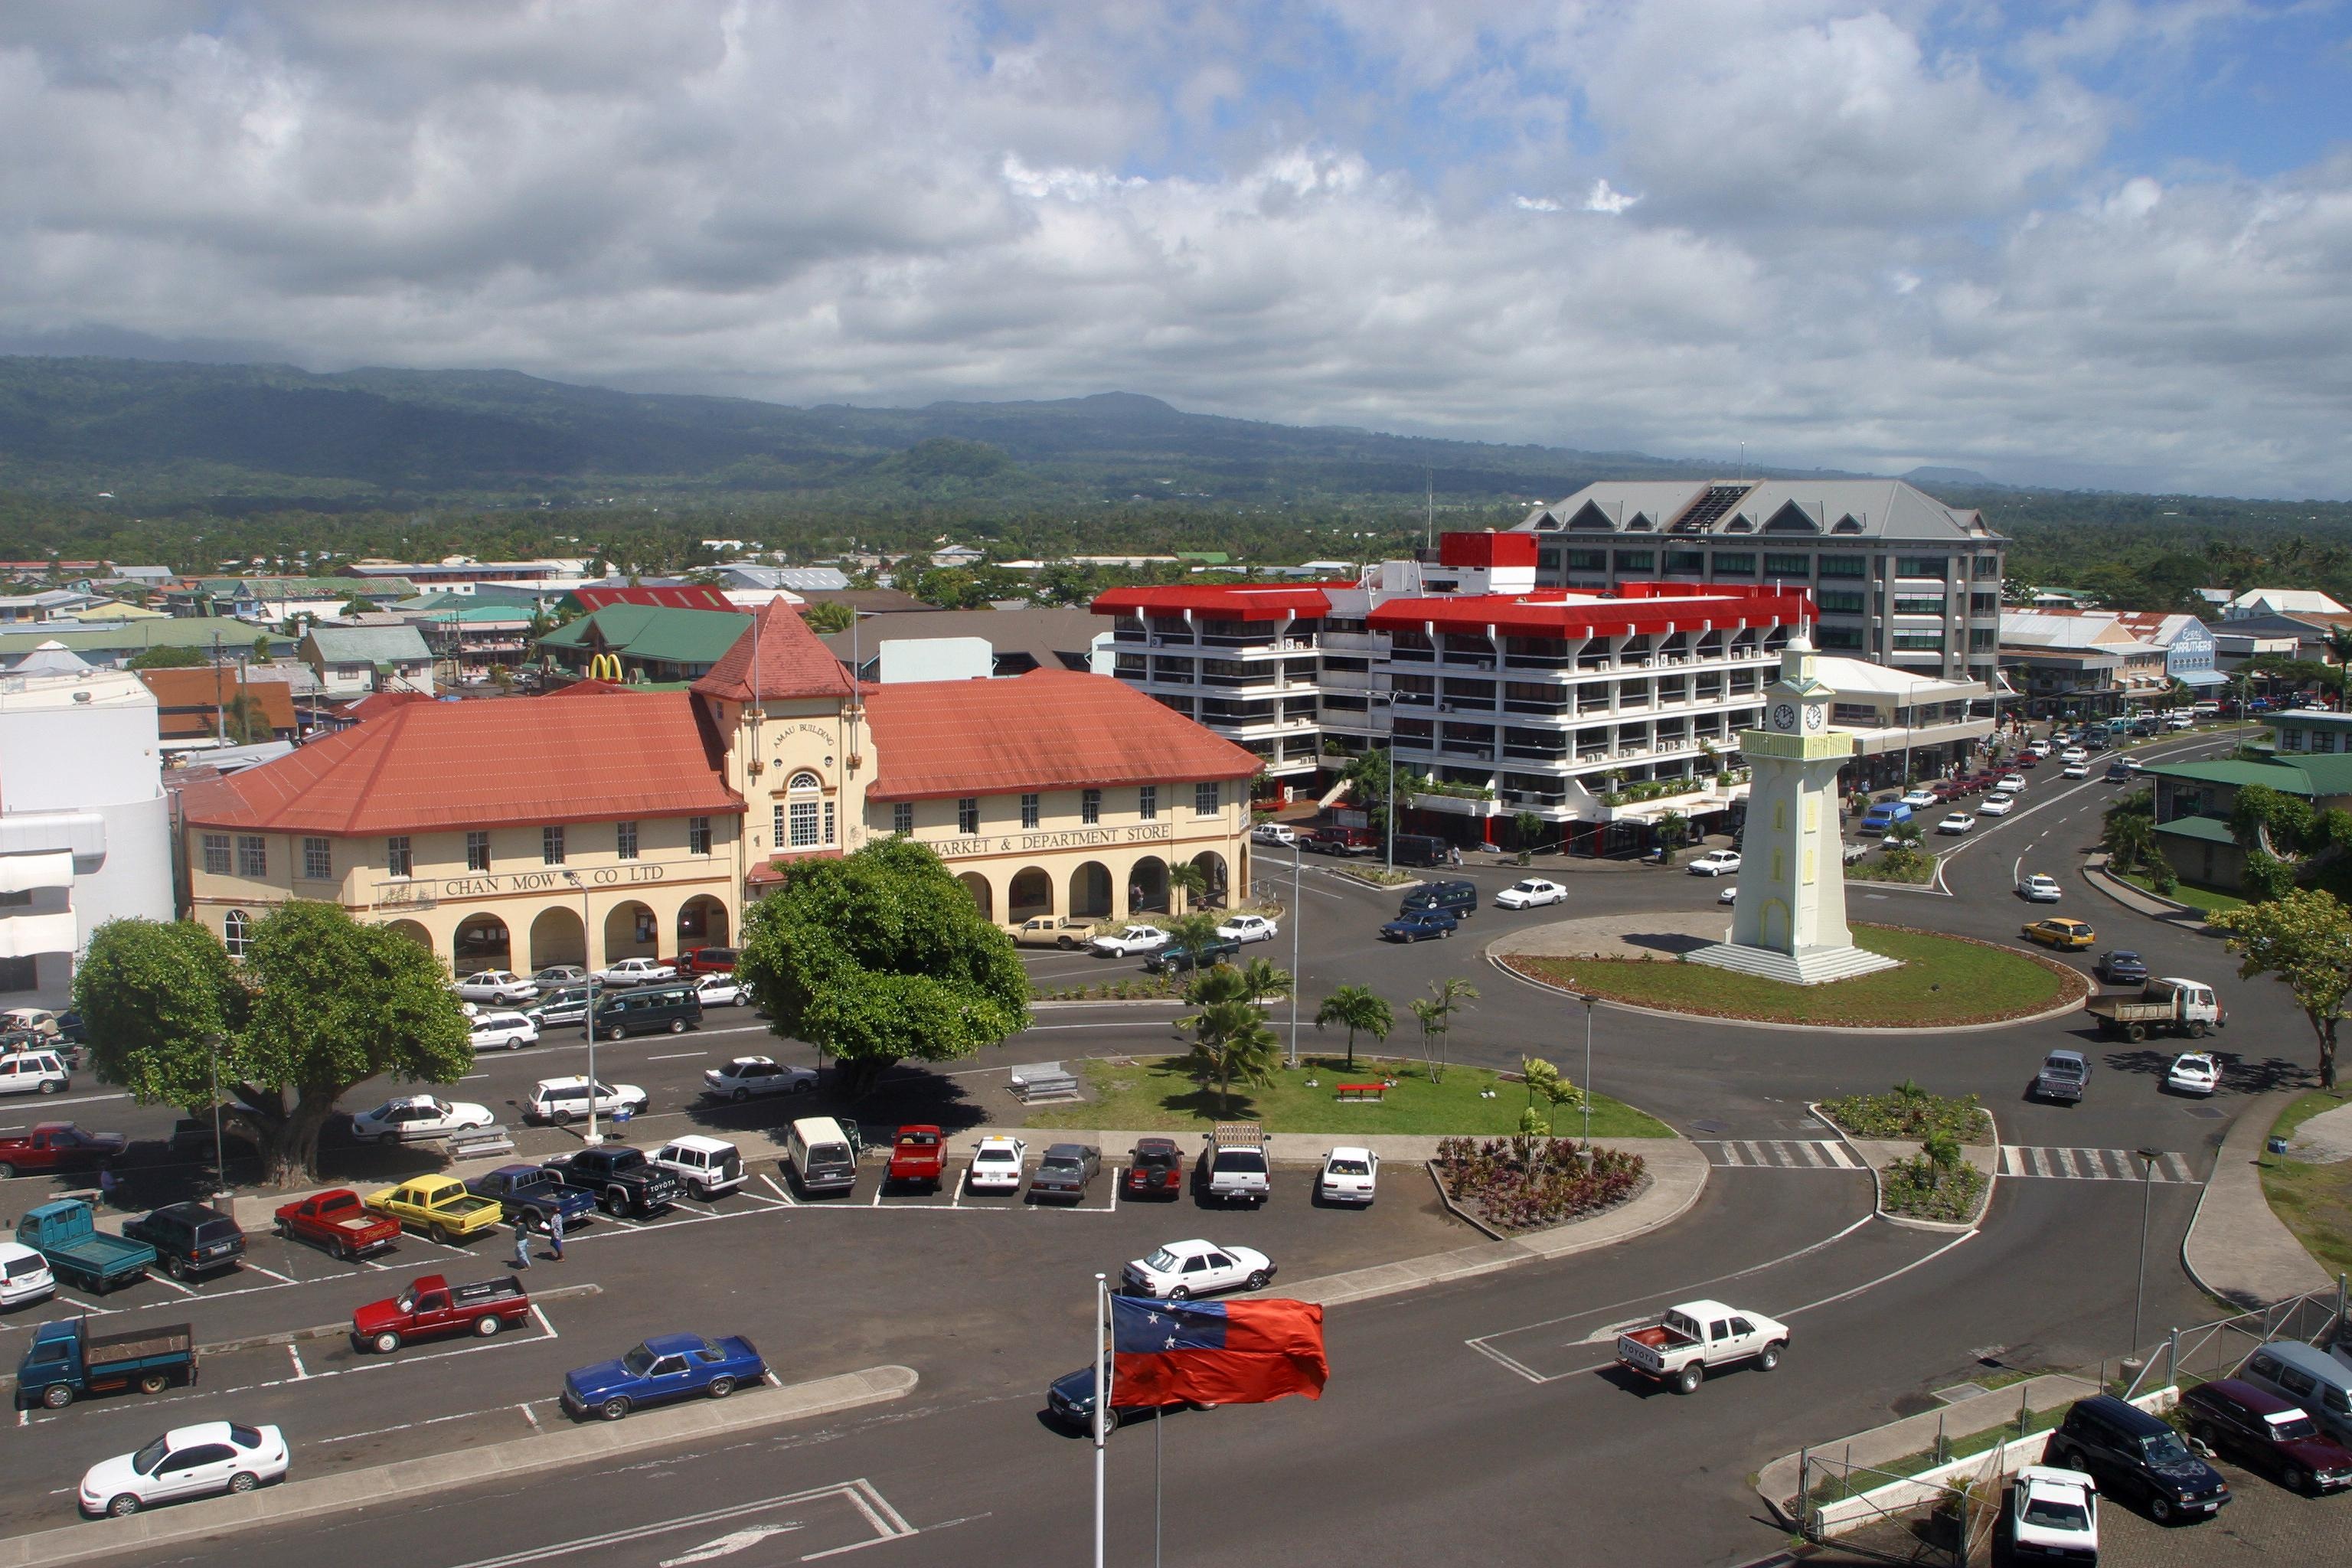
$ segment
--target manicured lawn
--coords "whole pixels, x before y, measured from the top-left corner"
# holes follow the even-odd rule
[[[2266,1153],[2260,1162],[2263,1191],[2273,1211],[2330,1274],[2352,1270],[2352,1160],[2328,1164],[2307,1163]],[[2271,1136],[2285,1137],[2308,1118],[2352,1102],[2352,1091],[2314,1090],[2294,1100],[2273,1126]]]
[[[1387,1058],[1377,1068],[1361,1054],[1351,1070],[1343,1058],[1303,1057],[1300,1068],[1278,1071],[1273,1085],[1255,1089],[1236,1084],[1229,1113],[1213,1088],[1204,1091],[1185,1071],[1183,1056],[1147,1059],[1125,1065],[1097,1059],[1083,1064],[1092,1100],[1025,1112],[1023,1120],[1032,1126],[1152,1131],[1199,1131],[1222,1120],[1253,1121],[1281,1132],[1506,1135],[1515,1131],[1527,1100],[1524,1089],[1486,1069],[1452,1066],[1440,1083],[1430,1083],[1424,1065]],[[1599,1094],[1593,1097],[1592,1133],[1596,1138],[1670,1137],[1670,1130],[1643,1112]],[[1382,1070],[1399,1080],[1380,1103],[1345,1103],[1335,1100],[1335,1084],[1376,1081]],[[1554,1112],[1554,1129],[1560,1136],[1580,1136],[1583,1126],[1580,1108],[1570,1106]]]
[[[2146,875],[2140,872],[2116,873],[2120,879],[2156,896],[2166,897],[2210,915],[2242,907],[2244,900],[2228,892],[2183,881],[2177,882],[2169,894],[2158,894]]]
[[[2011,950],[1956,938],[1884,927],[1854,926],[1857,945],[1903,962],[1903,967],[1817,986],[1794,986],[1689,962],[1511,956],[1507,964],[1537,979],[1605,998],[1667,1010],[1796,1024],[1923,1027],[1990,1021],[2034,1014],[2089,990],[2079,973]]]

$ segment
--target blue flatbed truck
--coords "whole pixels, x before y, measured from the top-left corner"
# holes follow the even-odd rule
[[[152,1246],[98,1230],[89,1204],[77,1199],[63,1199],[38,1206],[27,1212],[17,1224],[16,1241],[42,1254],[58,1279],[100,1295],[144,1277],[159,1259]]]
[[[157,1325],[112,1334],[91,1334],[88,1319],[70,1319],[39,1324],[21,1363],[14,1398],[20,1412],[37,1405],[60,1410],[84,1395],[136,1386],[142,1394],[156,1394],[175,1384],[194,1384],[197,1375],[197,1357],[189,1324]]]

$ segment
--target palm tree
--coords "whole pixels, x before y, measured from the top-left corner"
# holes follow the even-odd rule
[[[1429,982],[1430,998],[1414,1000],[1410,1006],[1421,1026],[1424,1043],[1424,1057],[1430,1067],[1432,1083],[1442,1082],[1444,1066],[1443,1056],[1445,1037],[1450,1029],[1450,1017],[1466,1001],[1478,999],[1479,993],[1469,982],[1457,978]]]
[[[1368,986],[1349,984],[1335,990],[1319,1007],[1314,1022],[1318,1029],[1334,1024],[1348,1029],[1348,1068],[1354,1070],[1355,1042],[1359,1030],[1369,1034],[1378,1042],[1384,1042],[1395,1021],[1389,1004]]]
[[[1655,823],[1657,837],[1663,848],[1662,864],[1671,866],[1675,854],[1688,839],[1690,823],[1687,818],[1679,812],[1670,810],[1662,814]]]
[[[1277,998],[1289,995],[1293,986],[1293,979],[1290,973],[1263,958],[1254,958],[1247,963],[1243,971],[1246,994],[1254,999]]]
[[[2151,815],[2142,812],[2121,812],[2107,818],[2102,837],[2102,845],[2108,854],[2110,866],[2120,872],[2152,864],[2159,851]]]
[[[1278,1037],[1266,1026],[1266,1016],[1249,997],[1245,974],[1222,963],[1198,974],[1188,996],[1202,1011],[1178,1024],[1194,1035],[1189,1064],[1195,1078],[1215,1084],[1223,1113],[1232,1114],[1231,1083],[1237,1079],[1255,1088],[1271,1083],[1281,1058]]]
[[[1171,892],[1180,890],[1185,895],[1184,903],[1187,910],[1198,909],[1208,889],[1208,877],[1204,869],[1195,863],[1181,862],[1169,868],[1167,880]]]

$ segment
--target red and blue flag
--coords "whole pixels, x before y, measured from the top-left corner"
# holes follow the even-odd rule
[[[1257,1299],[1225,1302],[1177,1301],[1115,1295],[1111,1300],[1115,1405],[1129,1407],[1191,1402],[1205,1405],[1262,1403],[1294,1394],[1318,1399],[1328,1378],[1321,1306],[1295,1300]]]

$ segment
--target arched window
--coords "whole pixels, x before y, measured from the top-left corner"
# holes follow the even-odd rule
[[[230,910],[224,921],[224,942],[227,952],[232,958],[240,960],[247,955],[250,921],[248,916],[244,910]]]
[[[832,844],[831,802],[821,800],[822,781],[812,772],[804,771],[795,773],[789,782],[785,847],[796,850],[824,847]]]

